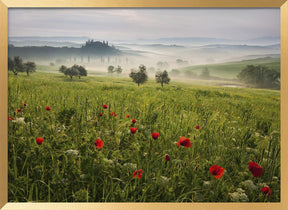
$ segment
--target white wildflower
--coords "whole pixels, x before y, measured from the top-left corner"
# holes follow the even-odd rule
[[[113,160],[105,158],[103,158],[103,161],[108,164],[113,165]]]
[[[245,195],[245,191],[241,188],[239,188],[235,191],[237,192],[229,193],[230,198],[232,202],[248,202],[249,200],[246,194]]]
[[[68,155],[74,156],[78,156],[79,152],[78,150],[73,150],[71,149],[64,152],[64,153]]]
[[[22,124],[25,125],[26,124],[23,117],[19,117],[21,118],[17,118],[14,120],[11,121],[18,124]]]
[[[253,182],[252,180],[246,180],[240,183],[243,185],[248,189],[253,190],[257,190],[258,188]]]

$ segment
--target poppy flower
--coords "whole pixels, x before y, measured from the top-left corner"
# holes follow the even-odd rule
[[[114,114],[114,117],[117,117],[117,114]]]
[[[170,157],[167,153],[165,156],[165,161],[170,161]]]
[[[8,116],[8,120],[15,120],[15,118],[9,117]]]
[[[133,123],[135,124],[137,122],[136,119],[133,119],[132,122]]]
[[[138,179],[140,179],[142,176],[143,171],[144,170],[140,169],[133,172],[133,178]]]
[[[159,137],[159,133],[157,132],[153,132],[152,134],[152,138],[155,139],[157,139]]]
[[[185,137],[180,137],[179,142],[177,142],[177,145],[180,146],[180,145],[186,147],[184,148],[188,148],[191,147],[191,143],[190,139],[189,139]]]
[[[51,109],[48,105],[45,109],[48,111],[52,110]]]
[[[116,113],[112,112],[108,114],[111,116],[115,114]]]
[[[103,116],[103,113],[100,113],[99,116]]]
[[[253,162],[249,162],[249,164],[248,168],[254,177],[258,177],[261,176],[262,172],[263,172],[262,167],[260,167],[257,163]]]
[[[19,110],[18,108],[16,112],[21,112],[21,111],[20,107]]]
[[[198,125],[197,125],[194,127],[198,130],[200,130],[202,128]]]
[[[103,106],[104,109],[108,109],[108,107],[105,103]]]
[[[130,115],[128,114],[124,117],[129,118],[130,118]]]
[[[43,143],[44,139],[39,137],[36,139],[36,143],[39,145],[41,145]]]
[[[210,171],[211,175],[212,175],[217,179],[221,178],[225,170],[225,169],[217,165],[213,165],[210,167]]]
[[[268,187],[264,187],[260,190],[266,195],[272,196],[271,195],[271,189]]]
[[[23,104],[23,106],[26,106],[27,105],[25,101]]]
[[[104,142],[102,140],[98,139],[97,139],[94,144],[95,144],[95,146],[99,149],[100,149],[104,146]]]
[[[131,127],[130,130],[132,134],[135,134],[137,130],[137,128],[135,127]]]

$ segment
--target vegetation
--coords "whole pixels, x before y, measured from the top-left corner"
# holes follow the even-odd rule
[[[157,64],[157,69],[160,70],[168,69],[169,67],[168,61],[167,63],[166,61],[164,62],[161,61],[157,62],[156,66]]]
[[[80,65],[74,64],[72,67],[68,68],[65,66],[64,65],[60,66],[59,71],[60,72],[65,74],[65,76],[70,76],[71,80],[73,79],[73,76],[78,76],[80,80],[81,76],[87,76],[87,71],[84,67]]]
[[[123,70],[121,67],[122,66],[117,65],[119,66],[115,69],[115,71],[117,74],[121,74]]]
[[[165,89],[158,87],[154,80],[149,80],[145,86],[139,88],[129,79],[124,78],[86,77],[81,80],[71,80],[56,74],[36,72],[28,77],[20,74],[15,78],[9,71],[8,132],[8,169],[9,184],[8,190],[9,202],[163,202],[280,202],[280,92],[275,90],[246,89],[194,86],[187,84],[171,82]],[[261,175],[252,173],[248,168],[253,160],[264,170]],[[220,175],[213,175],[216,169],[219,169]],[[141,66],[139,70],[145,72],[145,67]],[[180,143],[180,136],[185,136],[184,140]]]
[[[114,66],[111,65],[107,67],[109,68],[107,69],[109,74],[112,74],[114,71]]]
[[[184,67],[179,69],[182,74],[182,76],[191,74],[192,75],[200,75],[202,72],[204,68],[208,68],[210,72],[210,77],[214,78],[233,79],[237,79],[237,75],[248,65],[260,65],[268,67],[266,68],[274,69],[280,72],[280,58],[276,58],[266,57],[264,58],[260,58],[248,60],[239,61],[214,64],[201,65],[191,66]]]
[[[265,66],[257,65],[259,66],[249,65],[246,68],[241,71],[238,75],[238,79],[248,84],[258,88],[280,89],[280,72],[273,69],[270,69]]]
[[[36,64],[33,62],[28,62],[24,63],[24,67],[23,65],[24,70],[27,74],[28,77],[29,75],[29,74],[36,71]]]
[[[130,74],[129,75],[130,79],[131,77],[136,84],[137,82],[138,87],[140,84],[144,84],[148,79],[147,70],[146,72],[146,67],[144,65],[140,65],[138,71],[132,70]]]
[[[165,69],[163,72],[160,72],[160,71],[156,73],[155,78],[156,78],[156,82],[161,84],[162,88],[164,84],[169,84],[170,80],[169,75],[168,77],[168,73]]]
[[[22,57],[16,56],[12,59],[11,57],[8,57],[8,70],[13,72],[14,75],[18,75],[19,72],[26,72],[27,74],[28,77],[29,75],[29,74],[36,71],[36,64],[33,62],[27,61],[29,62],[23,63]]]
[[[208,68],[206,66],[202,71],[201,76],[200,74],[200,78],[206,79],[210,79],[210,72]]]

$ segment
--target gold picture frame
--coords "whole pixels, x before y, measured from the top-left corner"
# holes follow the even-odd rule
[[[288,209],[288,159],[288,114],[288,40],[288,0],[215,0],[157,0],[159,1],[148,0],[144,1],[140,0],[80,0],[24,0],[0,0],[0,139],[1,145],[0,150],[0,208],[4,210],[18,210],[27,209],[31,210],[66,209],[72,210],[87,209],[124,210],[135,209],[139,210],[146,209],[172,210],[173,209],[198,209],[202,210],[207,209],[243,209],[247,210],[251,209],[255,210],[272,209],[276,209],[281,210]],[[8,9],[11,8],[76,8],[83,7],[87,8],[91,7],[104,8],[133,8],[139,7],[144,8],[162,7],[179,8],[189,7],[204,8],[272,8],[281,8],[281,129],[281,202],[277,203],[194,203],[187,203],[183,204],[177,203],[8,203],[8,154],[7,150],[8,144],[8,120],[7,122],[8,114],[8,76]]]

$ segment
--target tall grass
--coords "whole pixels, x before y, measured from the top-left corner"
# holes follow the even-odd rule
[[[128,79],[120,78],[101,78],[91,77],[71,80],[61,75],[53,74],[36,73],[28,77],[23,75],[14,76],[9,74],[9,117],[15,117],[14,121],[9,121],[9,201],[82,202],[222,202],[239,201],[260,202],[267,201],[280,202],[280,91],[207,87],[173,83],[162,88],[153,81],[139,87]],[[263,174],[255,179],[248,169],[249,160],[258,163],[263,169]],[[215,179],[209,172],[210,165],[218,165],[226,169],[221,179]],[[191,148],[179,147],[175,144],[181,135],[191,139]],[[262,186],[269,186],[272,191],[271,197],[265,196],[261,191]],[[133,171],[143,169],[142,179],[133,179]],[[103,149],[97,149],[93,143],[99,138],[105,143]],[[152,132],[160,132],[160,137],[155,141],[151,136]],[[38,136],[44,138],[43,145],[38,145],[35,141]],[[138,127],[136,134],[131,134],[130,127]],[[166,162],[164,154],[169,154],[171,160]],[[109,105],[107,110],[102,108],[103,103]],[[52,111],[45,111],[46,106],[50,107]],[[117,117],[108,114],[115,111]],[[136,124],[131,123],[132,118],[137,120]],[[22,112],[13,113],[20,107]],[[200,125],[201,129],[197,130],[195,125]],[[128,113],[131,117],[125,118]],[[25,101],[27,106],[22,106]]]

